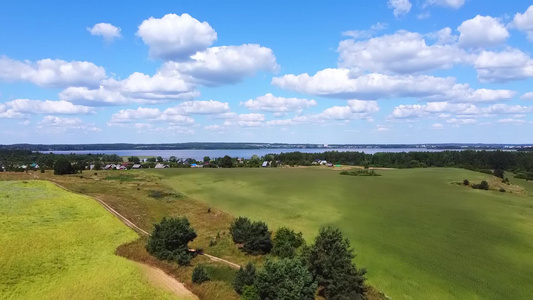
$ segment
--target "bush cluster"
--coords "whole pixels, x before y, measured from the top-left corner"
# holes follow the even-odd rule
[[[159,224],[155,224],[152,234],[149,238],[146,247],[147,251],[159,259],[162,260],[174,261],[181,265],[188,265],[194,254],[189,251],[188,247],[188,243],[192,241],[198,236],[186,218],[163,218]]]
[[[373,170],[362,169],[364,170],[345,171],[347,170],[342,171],[340,174],[340,175],[357,176],[382,176]]]
[[[286,227],[281,227],[283,228],[278,229],[274,237],[273,242],[272,254],[279,257],[284,258],[292,258],[296,256],[296,250],[305,244],[305,242],[301,232],[295,233],[293,230]]]
[[[266,223],[258,221],[259,222],[251,222],[247,217],[238,217],[232,224],[229,230],[235,243],[243,244],[242,250],[247,253],[256,255],[259,254],[265,254],[270,252],[272,248],[271,232],[269,231]]]
[[[477,184],[471,184],[472,188],[477,189],[485,190],[489,190],[489,185],[487,181],[481,181],[481,183]]]
[[[210,279],[204,266],[203,265],[199,265],[195,267],[192,274],[192,282],[195,283],[200,284],[206,281],[209,281]]]

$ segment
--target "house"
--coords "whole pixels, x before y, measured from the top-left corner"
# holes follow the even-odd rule
[[[161,163],[157,163],[155,167],[157,169],[169,168],[170,167],[169,165],[165,165]]]
[[[142,165],[140,164],[134,164],[132,167],[132,169],[141,169],[142,167]]]
[[[89,170],[93,170],[95,166],[96,165],[92,164],[89,166]]]
[[[40,166],[36,163],[32,163],[30,166],[30,168],[34,169],[38,169],[39,167]]]
[[[328,164],[326,160],[321,160],[319,164],[322,165],[327,165]]]
[[[264,161],[262,164],[262,167],[268,167],[269,166],[269,162],[268,161]]]
[[[198,164],[191,164],[191,168],[203,168],[204,165]]]
[[[127,167],[126,167],[122,165],[116,165],[116,169],[119,170],[127,170]]]

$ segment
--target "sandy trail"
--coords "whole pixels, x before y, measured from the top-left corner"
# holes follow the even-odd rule
[[[135,262],[138,265],[144,270],[146,276],[150,282],[159,287],[167,290],[175,294],[181,299],[197,299],[199,298],[186,288],[182,283],[178,281],[174,278],[170,276],[160,269],[147,265],[141,263]]]

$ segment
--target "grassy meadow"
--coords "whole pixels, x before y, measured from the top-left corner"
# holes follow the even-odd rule
[[[137,234],[123,224],[91,198],[67,192],[49,182],[41,181],[0,181],[0,298],[5,299],[175,299],[175,296],[150,284],[143,271],[137,264],[114,254],[117,246],[138,239]]]
[[[485,174],[459,169],[427,169],[379,170],[380,177],[341,176],[337,170],[314,168],[278,168],[274,169],[171,169],[150,171],[161,176],[162,181],[181,193],[236,216],[247,216],[253,219],[266,221],[273,230],[281,226],[287,226],[303,232],[308,241],[312,241],[320,226],[331,225],[341,228],[350,240],[357,253],[356,262],[358,266],[367,268],[369,283],[394,299],[529,299],[533,291],[533,196],[533,184],[515,179],[510,182],[523,186],[508,187],[514,192],[481,191],[455,184],[467,179],[474,184],[486,179],[493,183],[498,180]]]

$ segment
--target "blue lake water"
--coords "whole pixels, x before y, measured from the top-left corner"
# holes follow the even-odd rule
[[[228,149],[206,150],[125,150],[95,150],[73,151],[51,151],[52,153],[61,154],[68,154],[72,153],[79,154],[116,154],[120,156],[146,156],[155,157],[160,156],[166,159],[172,156],[174,156],[179,159],[194,158],[192,159],[200,160],[207,156],[214,158],[222,157],[228,155],[231,157],[236,157],[248,159],[254,155],[263,156],[267,154],[275,154],[299,151],[305,153],[321,153],[327,151],[339,151],[362,152],[369,154],[373,154],[379,152],[437,152],[444,151],[444,149],[409,148],[381,148],[339,149],[328,149],[322,148],[314,149],[310,148],[300,149]]]

